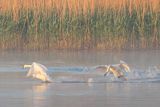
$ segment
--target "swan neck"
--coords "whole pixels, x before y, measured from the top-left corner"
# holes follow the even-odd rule
[[[24,65],[24,68],[31,68],[31,65]]]

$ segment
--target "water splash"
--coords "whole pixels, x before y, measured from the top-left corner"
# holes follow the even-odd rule
[[[123,82],[132,83],[155,82],[160,82],[160,69],[159,69],[156,67],[151,66],[146,69],[141,69],[133,68],[132,67],[131,72],[128,72],[124,73],[125,76],[127,80],[121,79],[123,78],[119,78],[113,77],[115,76],[111,74],[105,77],[104,76],[104,72],[96,70],[95,71],[95,67],[68,67],[56,68],[48,69],[53,72],[53,74],[54,82],[71,83],[110,83]],[[56,76],[54,76],[55,74],[59,74],[60,72],[60,75]]]
[[[158,69],[158,68],[154,66],[154,67],[151,66],[146,69],[135,69],[137,68],[130,70],[132,71],[124,74],[127,79],[127,81],[122,80],[122,79],[115,78],[113,77],[115,76],[111,75],[106,78],[111,78],[109,79],[113,82],[160,82],[160,69]]]
[[[95,69],[94,65],[93,67],[73,66],[70,66],[66,67],[48,67],[48,72],[51,77],[52,79],[53,77],[53,82],[71,83],[112,83],[121,82],[134,83],[139,82],[137,83],[150,82],[160,82],[160,70],[158,67],[154,66],[149,66],[149,67],[144,69],[134,68],[131,69],[131,72],[127,72],[124,74],[127,79],[127,81],[119,78],[116,78],[111,74],[105,77],[104,76],[104,72],[99,70],[95,70]],[[5,73],[7,73],[8,76],[10,72],[13,77],[13,74],[11,73],[17,72],[21,72],[23,75],[21,77],[26,74],[24,74],[28,70],[25,70],[22,68],[18,66],[10,67],[6,66],[8,67],[0,67],[0,72]],[[25,79],[25,76],[24,77]]]

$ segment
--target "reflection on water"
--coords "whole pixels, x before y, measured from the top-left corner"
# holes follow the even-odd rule
[[[49,86],[49,84],[45,83],[40,83],[42,84],[33,85],[32,90],[33,88],[33,92],[38,94],[42,94],[46,91]]]
[[[39,107],[43,105],[48,105],[44,103],[46,102],[43,101],[47,100],[46,95],[45,95],[47,92],[47,90],[49,86],[49,84],[45,83],[40,83],[42,84],[37,84],[32,86],[33,94],[33,103],[34,107]]]
[[[23,73],[17,73],[13,72],[6,75],[10,75],[4,78],[0,78],[0,106],[5,107],[46,107],[50,106],[65,107],[67,106],[72,107],[81,107],[83,106],[88,107],[92,106],[93,107],[98,107],[96,106],[104,107],[108,106],[117,107],[121,106],[128,107],[128,106],[133,107],[137,106],[140,107],[155,106],[159,106],[160,99],[160,95],[159,90],[160,86],[159,82],[157,83],[148,82],[138,83],[129,83],[131,82],[125,83],[120,82],[100,83],[90,83],[92,84],[84,83],[49,83],[51,84],[42,83],[39,81],[35,81],[28,79],[24,78],[25,74]],[[0,73],[1,77],[3,77],[7,74],[3,73]]]

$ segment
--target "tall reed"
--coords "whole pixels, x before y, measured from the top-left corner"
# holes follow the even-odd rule
[[[144,49],[151,48],[160,49],[160,7],[160,1],[156,0],[0,0],[0,49],[21,49],[25,50],[27,49],[31,50],[58,49],[121,49]]]

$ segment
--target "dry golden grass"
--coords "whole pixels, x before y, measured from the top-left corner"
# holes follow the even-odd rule
[[[69,9],[70,13],[75,12],[77,15],[82,9],[85,14],[89,9],[93,13],[95,8],[104,9],[111,8],[119,11],[125,8],[127,4],[129,7],[130,14],[134,8],[137,9],[142,8],[144,12],[145,11],[146,11],[147,6],[150,5],[151,9],[152,9],[155,11],[160,11],[160,10],[159,6],[160,2],[159,0],[0,0],[0,6],[1,12],[5,12],[12,11],[15,17],[17,16],[19,10],[23,9],[21,8],[28,10],[28,9],[32,9],[36,12],[43,10],[47,10],[48,11],[53,9],[54,8],[58,10],[61,14],[67,7]]]

